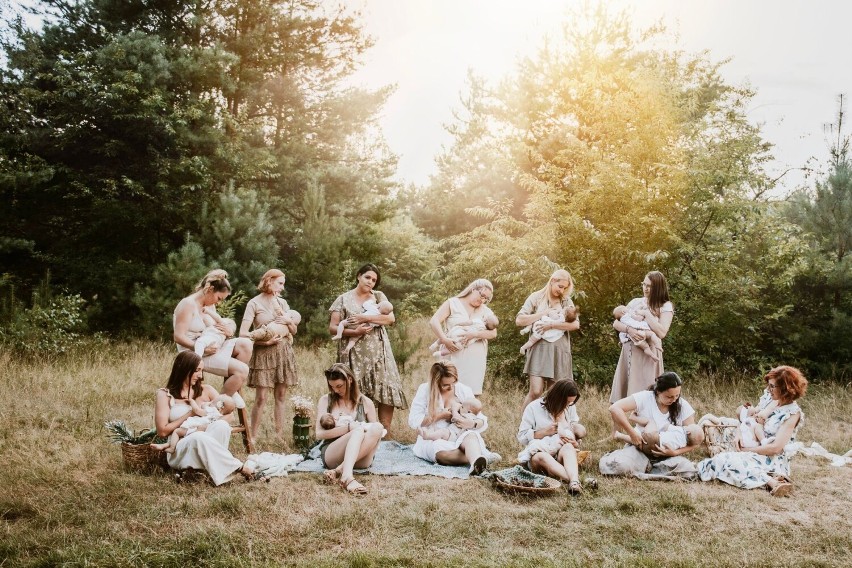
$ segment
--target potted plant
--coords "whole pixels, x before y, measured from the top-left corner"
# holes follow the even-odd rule
[[[313,403],[309,398],[298,395],[291,397],[294,407],[293,430],[293,442],[296,449],[302,453],[306,453],[309,449],[311,444],[310,427]]]

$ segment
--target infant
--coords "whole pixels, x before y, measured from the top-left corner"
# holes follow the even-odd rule
[[[469,321],[459,323],[451,327],[446,333],[446,337],[456,343],[460,344],[462,349],[477,338],[464,339],[465,334],[487,330],[492,330],[496,328],[497,324],[497,318],[492,313],[484,318],[474,318]],[[446,345],[442,344],[440,340],[436,340],[429,348],[429,349],[437,359],[442,359],[451,354]]]
[[[739,447],[744,448],[754,448],[766,445],[774,441],[774,437],[766,437],[764,431],[762,422],[777,408],[777,401],[773,400],[756,409],[747,403],[739,408],[739,422],[733,419],[715,416],[711,414],[704,415],[699,422],[700,425],[708,424],[719,425],[734,425],[738,426],[735,443],[738,439]]]
[[[373,298],[364,302],[363,307],[364,311],[361,315],[373,316],[376,315],[387,315],[393,312],[393,305],[387,300],[377,303]],[[354,346],[364,336],[351,336],[342,352],[345,357]],[[343,332],[345,328],[346,320],[341,320],[338,325],[337,332],[333,339],[338,340],[343,339]],[[378,324],[368,324],[376,328]]]
[[[573,305],[563,310],[556,308],[552,308],[547,311],[542,318],[521,330],[521,334],[525,334],[532,331],[530,338],[520,349],[520,354],[524,354],[534,345],[540,340],[543,339],[551,343],[556,341],[564,335],[565,331],[560,329],[555,328],[545,331],[541,331],[542,324],[555,323],[569,323],[577,320],[578,310]]]
[[[327,430],[346,425],[353,424],[349,427],[349,431],[355,430],[359,427],[363,429],[366,433],[369,430],[371,423],[367,422],[359,422],[349,415],[341,414],[336,420],[331,413],[326,413],[320,416],[319,423],[322,428]],[[387,435],[387,430],[382,427],[382,439]]]
[[[225,334],[215,325],[225,325],[235,330],[235,322],[230,319],[221,317],[213,311],[204,311],[202,315],[202,319],[206,316],[213,320],[214,325],[207,325],[199,337],[197,338],[193,349],[197,355],[203,357],[205,349],[209,346],[213,346],[220,349],[226,340]]]
[[[638,426],[634,428],[642,436],[642,443],[637,447],[644,453],[648,453],[657,446],[673,450],[681,449],[687,446],[700,445],[704,439],[703,428],[699,425],[677,426],[667,422],[663,427],[658,429],[655,422],[647,418],[640,417],[634,413],[628,419]],[[614,438],[629,444],[633,443],[629,435],[621,432],[615,432]]]
[[[196,431],[201,427],[208,425],[232,413],[236,406],[232,397],[221,393],[214,400],[200,405],[193,399],[189,399],[189,405],[192,409],[193,415],[186,418],[180,426],[173,431],[168,442],[159,444],[150,444],[154,449],[162,450],[168,453],[173,453],[180,438],[184,437]]]
[[[461,418],[482,421],[483,416],[479,415],[482,409],[482,402],[474,397],[461,404],[457,399],[449,406],[453,416],[452,421]],[[418,434],[425,440],[440,440],[455,441],[465,430],[453,422],[448,427],[432,429],[422,427],[418,429]],[[479,430],[479,428],[472,428],[469,430]]]
[[[540,439],[534,439],[519,453],[517,458],[519,463],[526,463],[530,461],[533,455],[540,452],[544,452],[550,454],[554,454],[567,443],[577,446],[578,441],[585,433],[585,429],[578,423],[573,423],[562,419],[557,425],[557,433]]]
[[[620,305],[615,308],[612,315],[621,322],[629,327],[642,333],[645,338],[638,340],[633,340],[633,344],[640,349],[650,358],[654,361],[660,361],[656,351],[662,348],[661,340],[651,331],[648,323],[644,321],[644,316],[637,313],[629,311],[626,306]],[[632,340],[626,332],[619,332],[619,339],[622,344]]]
[[[271,341],[276,338],[281,339],[288,338],[292,341],[293,336],[290,333],[290,329],[285,324],[272,321],[257,328],[249,333],[249,338],[253,341]],[[289,318],[291,323],[295,325],[302,323],[302,314],[294,310],[289,310],[285,311],[279,307],[276,311],[276,316],[285,316]]]

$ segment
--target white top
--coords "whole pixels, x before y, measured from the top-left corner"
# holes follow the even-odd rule
[[[409,426],[414,429],[420,428],[428,410],[430,384],[427,382],[420,385],[410,407],[408,422]],[[467,386],[457,381],[454,386],[454,393],[459,402],[463,403],[475,397],[472,390]],[[477,432],[481,432],[487,429],[487,419],[481,412],[477,415],[477,419],[483,421],[483,427],[478,429]],[[435,426],[443,423],[444,426],[450,425],[448,421],[435,422]]]
[[[535,431],[546,427],[552,424],[555,420],[543,405],[543,399],[539,398],[528,404],[523,413],[522,419],[518,431],[517,438],[520,443],[525,446],[533,440]],[[565,420],[570,423],[575,423],[579,422],[579,417],[575,405],[567,407],[565,414]]]
[[[626,306],[628,312],[636,312],[640,309],[649,309],[647,301],[644,297],[641,297],[632,299]],[[668,301],[661,306],[660,311],[661,314],[667,312],[674,312],[674,308],[672,302]]]
[[[655,421],[658,430],[663,431],[670,423],[668,413],[661,413],[656,402],[654,391],[646,390],[633,394],[632,396],[636,404],[636,414],[640,417]],[[684,421],[695,414],[695,412],[691,405],[682,397],[680,399],[680,412],[676,422],[676,426],[682,426]]]

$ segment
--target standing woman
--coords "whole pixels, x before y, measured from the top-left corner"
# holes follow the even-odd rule
[[[613,403],[635,393],[648,389],[654,382],[655,378],[661,375],[664,369],[662,348],[656,348],[650,341],[651,349],[655,349],[658,359],[656,362],[641,349],[635,346],[633,342],[643,339],[641,333],[616,320],[612,325],[617,331],[627,333],[629,340],[622,344],[622,349],[613,380],[610,402]],[[669,330],[673,318],[674,308],[670,300],[667,282],[663,274],[658,271],[652,271],[646,274],[642,283],[643,297],[631,300],[626,309],[643,317],[652,332],[661,340],[665,337]]]
[[[179,352],[194,349],[195,343],[206,327],[215,323],[208,312],[216,313],[215,306],[232,292],[226,271],[219,269],[209,272],[199,283],[193,293],[179,302],[173,314],[173,337]],[[236,329],[224,324],[214,324],[228,338],[221,347],[209,346],[205,349],[203,358],[205,370],[209,373],[224,377],[223,393],[234,397],[238,407],[243,408],[245,404],[238,392],[245,382],[248,374],[248,364],[252,351],[252,343],[246,338],[233,338]]]
[[[578,330],[580,326],[579,318],[572,322],[548,323],[543,325],[541,331],[552,329],[560,329],[567,332],[556,342],[540,341],[527,351],[524,369],[524,373],[528,374],[530,382],[529,391],[523,403],[523,409],[532,401],[540,397],[544,391],[554,380],[565,379],[573,379],[573,372],[570,337],[568,332]],[[570,297],[574,289],[574,284],[569,271],[559,269],[553,273],[546,286],[530,295],[517,315],[515,324],[519,327],[527,327],[541,319],[550,308],[557,308],[563,310],[574,305]]]
[[[329,309],[330,313],[329,332],[336,336],[339,323],[343,321],[346,326],[343,332],[343,339],[338,346],[338,361],[347,365],[354,374],[361,392],[376,403],[379,421],[390,434],[394,408],[407,409],[408,405],[402,389],[402,381],[392,351],[389,336],[385,326],[395,323],[395,314],[364,315],[364,302],[374,300],[377,304],[388,300],[383,293],[374,289],[380,285],[380,272],[374,264],[365,264],[357,272],[355,285],[353,289],[337,297]],[[346,340],[353,337],[361,337],[346,354]]]
[[[271,389],[274,394],[274,420],[276,435],[280,437],[283,433],[287,391],[288,387],[298,385],[298,381],[292,339],[297,330],[297,322],[292,319],[286,301],[279,297],[285,285],[285,274],[277,269],[270,269],[263,275],[257,288],[261,293],[248,302],[240,328],[240,337],[249,337],[249,331],[273,322],[286,326],[289,331],[289,336],[283,338],[277,336],[267,341],[255,341],[249,366],[248,386],[256,389],[256,397],[251,418],[251,438],[255,440],[268,394]]]
[[[468,285],[460,294],[444,302],[430,320],[430,325],[440,344],[445,346],[450,353],[446,358],[456,366],[460,383],[471,388],[475,397],[481,395],[485,375],[488,346],[487,341],[495,338],[497,334],[496,329],[484,329],[480,331],[465,331],[460,336],[461,344],[447,337],[446,332],[458,325],[465,325],[473,320],[488,321],[496,328],[497,318],[487,305],[493,298],[493,285],[486,279],[477,279]]]

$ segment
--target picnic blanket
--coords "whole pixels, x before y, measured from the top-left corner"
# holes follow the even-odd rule
[[[401,475],[424,476],[428,475],[448,478],[469,479],[469,466],[448,466],[436,464],[420,459],[413,454],[411,445],[402,444],[396,441],[381,441],[371,467],[363,470],[354,470],[358,473],[369,473],[379,475]],[[294,467],[292,471],[321,473],[325,469],[319,457],[319,452],[313,450],[308,454],[309,458]]]

